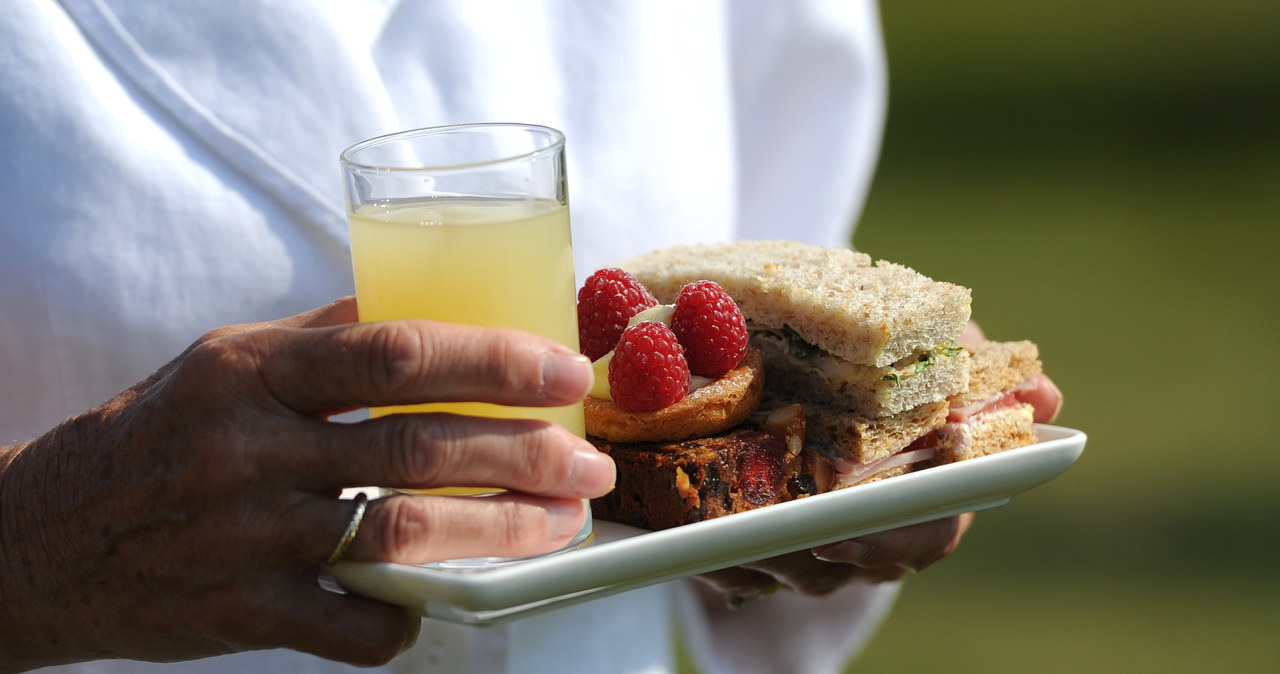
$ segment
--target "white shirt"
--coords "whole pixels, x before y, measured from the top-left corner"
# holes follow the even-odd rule
[[[213,0],[177,4],[118,0],[11,0],[0,6],[0,163],[0,444],[29,440],[73,413],[92,408],[149,374],[211,327],[287,316],[353,292],[337,154],[353,142],[390,131],[469,121],[517,121],[552,125],[566,132],[575,253],[580,276],[615,259],[667,244],[737,238],[786,238],[846,246],[873,172],[885,110],[886,84],[876,5],[868,1],[577,2]],[[434,659],[447,671],[665,671],[674,669],[670,633],[678,628],[703,666],[716,670],[715,658],[803,650],[815,654],[814,672],[840,662],[888,605],[893,590],[851,586],[840,599],[815,600],[775,596],[731,620],[760,623],[725,633],[723,620],[710,624],[682,582],[633,592],[482,631],[427,621],[418,647],[386,671],[426,671]],[[277,650],[172,666],[165,671],[341,671],[340,666]],[[138,663],[100,663],[65,671],[142,671]],[[813,629],[788,629],[806,615]],[[785,649],[762,635],[788,639]],[[727,672],[748,666],[724,661]]]

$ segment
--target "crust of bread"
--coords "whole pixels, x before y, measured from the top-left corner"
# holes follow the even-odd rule
[[[971,292],[965,287],[933,280],[909,268],[883,261],[873,264],[866,254],[843,248],[816,246],[789,241],[743,241],[734,243],[691,245],[662,249],[617,264],[636,276],[661,302],[671,302],[685,283],[705,278],[719,283],[738,303],[745,317],[754,324],[775,328],[789,326],[808,341],[853,363],[884,367],[914,353],[925,351],[960,337],[971,314]]]
[[[936,462],[945,464],[989,455],[1016,448],[1036,444],[1036,435],[1034,425],[1034,409],[1030,404],[1020,403],[1012,407],[978,415],[963,423],[948,423],[939,430]]]
[[[952,397],[952,406],[959,407],[984,400],[997,392],[1012,390],[1028,377],[1042,371],[1037,345],[1030,341],[1015,341],[1007,342],[986,341],[964,346],[971,353],[968,390]]]
[[[721,378],[692,392],[678,403],[658,410],[643,412],[631,412],[621,409],[611,401],[589,397],[583,400],[587,434],[613,442],[650,442],[683,440],[689,438],[709,436],[739,425],[753,414],[760,404],[763,395],[765,375],[761,353],[753,348],[749,348],[740,365]]]
[[[874,419],[822,405],[805,405],[806,444],[832,456],[866,464],[885,458],[902,450],[919,438],[940,427],[945,423],[949,408],[946,400],[924,404],[896,414]]]

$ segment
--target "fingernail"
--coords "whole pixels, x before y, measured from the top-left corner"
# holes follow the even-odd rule
[[[1052,402],[1048,405],[1046,410],[1042,412],[1037,410],[1038,421],[1042,423],[1049,423],[1055,420],[1061,411],[1064,398],[1059,388],[1053,380],[1042,374],[1040,376]]]
[[[835,563],[856,564],[866,559],[873,550],[872,546],[862,542],[850,540],[817,549],[813,553],[816,558],[820,560]]]
[[[616,478],[616,468],[612,458],[592,447],[580,447],[575,450],[571,460],[569,480],[571,489],[583,496],[589,498],[597,497],[607,493],[613,489]]]
[[[572,537],[580,531],[585,521],[585,508],[581,501],[566,500],[553,502],[547,509],[551,536],[557,538]]]
[[[591,388],[594,378],[590,362],[584,355],[566,352],[548,352],[542,358],[541,383],[544,394],[551,399],[575,402],[582,399]]]
[[[760,592],[753,592],[749,593],[733,595],[726,598],[726,607],[731,610],[738,610],[764,595]]]

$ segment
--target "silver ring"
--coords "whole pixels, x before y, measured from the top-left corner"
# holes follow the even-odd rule
[[[361,491],[354,498],[356,509],[337,545],[325,561],[326,565],[333,566],[343,559],[354,541],[367,507],[367,495]]]

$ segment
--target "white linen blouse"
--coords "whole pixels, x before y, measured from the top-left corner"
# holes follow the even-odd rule
[[[558,127],[566,133],[575,256],[579,278],[614,259],[674,243],[742,238],[786,238],[846,246],[874,170],[885,111],[886,79],[877,10],[872,0],[605,1],[207,0],[180,3],[119,0],[8,0],[0,10],[0,343],[0,443],[26,441],[142,379],[212,327],[287,316],[353,292],[337,154],[358,140],[403,129],[473,121],[521,121]],[[686,582],[668,583],[482,630],[426,620],[418,646],[380,671],[669,672],[677,667],[672,635],[705,672],[836,671],[879,622],[897,589],[855,584],[824,600],[779,594],[732,613],[705,608]],[[113,661],[50,669],[63,672],[211,671],[334,672],[346,667],[282,649],[165,666]]]

